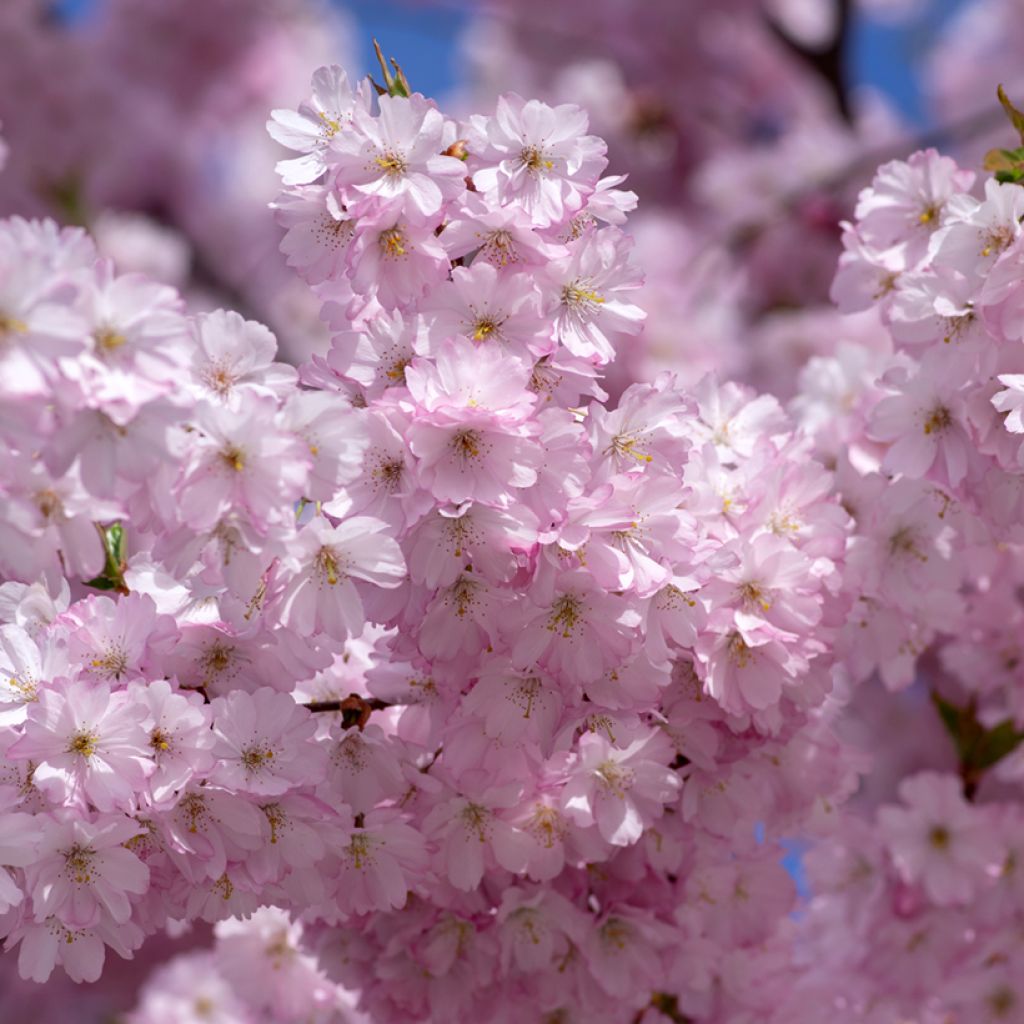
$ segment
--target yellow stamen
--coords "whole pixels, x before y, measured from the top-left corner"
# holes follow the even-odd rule
[[[73,735],[66,752],[77,754],[83,757],[88,758],[94,755],[98,748],[98,743],[99,739],[98,734],[92,731],[81,731]]]
[[[97,332],[94,337],[97,345],[100,350],[104,352],[110,352],[122,347],[127,343],[127,339],[125,335],[110,328],[106,328]]]
[[[407,251],[404,245],[405,239],[403,232],[398,227],[393,227],[381,233],[379,237],[379,243],[385,257],[388,258],[397,258],[406,255]]]

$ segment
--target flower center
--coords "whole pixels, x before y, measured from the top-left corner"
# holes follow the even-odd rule
[[[318,553],[314,562],[316,572],[320,578],[332,586],[337,584],[340,578],[344,578],[345,574],[339,567],[338,559],[333,551],[326,547],[322,547]]]
[[[274,752],[270,747],[254,744],[243,749],[241,753],[241,761],[247,773],[251,775],[262,770],[272,763],[274,756]]]
[[[892,556],[903,555],[910,555],[923,562],[927,562],[927,556],[920,551],[913,528],[909,526],[903,526],[896,530],[889,538],[889,551]]]
[[[214,644],[206,651],[202,662],[203,666],[215,674],[219,674],[228,668],[231,663],[234,652],[233,648],[220,642]]]
[[[341,130],[342,126],[340,120],[330,118],[326,113],[321,111],[319,115],[322,123],[320,131],[324,139],[328,140],[332,138]]]
[[[216,364],[206,369],[203,376],[204,382],[210,390],[223,397],[229,393],[234,385],[235,379],[230,370],[225,364]]]
[[[560,632],[563,638],[569,638],[583,619],[584,604],[575,594],[568,593],[563,595],[556,600],[552,606],[552,612],[548,624],[548,630]]]
[[[727,649],[730,657],[737,667],[742,669],[747,667],[750,663],[753,657],[751,649],[739,633],[733,633],[728,642]]]
[[[981,256],[986,258],[995,253],[1000,253],[1010,246],[1014,239],[1013,231],[1006,225],[990,229],[983,236],[983,247],[981,251]]]
[[[632,786],[635,778],[632,770],[608,758],[597,767],[596,772],[606,791],[621,799]]]
[[[235,472],[241,472],[245,466],[245,459],[243,451],[236,446],[231,445],[224,449],[219,453],[222,461],[227,467]]]
[[[28,329],[27,324],[23,321],[8,315],[0,311],[0,340],[9,335],[26,333]]]
[[[953,421],[949,409],[941,405],[937,405],[932,410],[926,419],[923,427],[925,435],[930,435],[933,433],[939,433],[950,427]]]
[[[391,381],[398,383],[404,381],[405,373],[406,368],[410,365],[411,359],[402,357],[396,360],[386,372],[386,377]]]
[[[375,162],[388,178],[397,178],[402,176],[406,171],[408,166],[406,160],[402,155],[392,151],[387,151],[375,158]]]
[[[621,433],[614,436],[604,454],[613,454],[619,457],[631,458],[639,463],[649,463],[653,460],[653,456],[643,451],[639,446],[641,442],[635,434],[627,433]]]
[[[498,331],[499,323],[493,319],[485,317],[475,322],[472,338],[476,341],[483,341]]]
[[[546,158],[542,150],[536,146],[525,146],[520,153],[520,159],[524,167],[533,174],[540,174],[546,171],[550,171],[554,165],[552,160]]]
[[[592,314],[598,311],[599,305],[604,303],[605,299],[594,289],[588,286],[589,282],[576,281],[562,287],[562,304],[575,312]]]
[[[379,243],[384,259],[396,259],[407,254],[404,233],[397,227],[393,227],[379,234]]]
[[[470,429],[466,429],[456,432],[451,441],[451,447],[455,455],[463,460],[476,459],[480,454],[480,436],[478,432]]]
[[[49,489],[38,492],[35,496],[36,505],[43,517],[48,520],[52,520],[61,514],[63,508],[61,500],[56,493]]]
[[[94,850],[76,843],[69,849],[64,852],[67,869],[73,881],[77,884],[90,884],[92,880],[91,868],[94,855]]]
[[[567,828],[562,820],[559,812],[553,807],[537,803],[527,829],[537,840],[541,845],[548,849],[553,848],[556,842],[562,841],[567,836]]]
[[[261,808],[268,822],[271,832],[270,843],[275,844],[278,842],[279,834],[287,824],[287,819],[279,804],[274,803],[265,805]]]
[[[738,587],[738,595],[741,601],[748,606],[759,605],[765,612],[771,608],[771,602],[766,596],[764,591],[759,583],[755,581],[749,581],[742,584]]]
[[[125,672],[128,666],[127,652],[121,647],[112,645],[92,660],[89,665],[100,674],[107,677],[118,678]]]
[[[87,758],[94,755],[98,749],[99,735],[93,730],[81,730],[73,734],[66,751]]]
[[[474,834],[481,843],[486,842],[490,815],[490,811],[485,806],[470,802],[467,802],[458,815],[467,831]]]
[[[151,732],[150,744],[151,748],[158,753],[168,751],[171,746],[171,736],[158,727]]]
[[[127,343],[127,339],[125,335],[111,328],[105,328],[96,332],[94,339],[98,348],[102,354],[107,354],[121,348]]]
[[[510,263],[518,262],[519,258],[514,239],[509,231],[502,229],[495,231],[488,235],[482,247],[485,257],[489,262],[503,267]]]
[[[348,857],[353,867],[358,870],[363,870],[366,866],[374,864],[374,840],[365,833],[354,833],[346,850]]]

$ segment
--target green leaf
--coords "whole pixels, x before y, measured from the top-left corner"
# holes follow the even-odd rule
[[[936,707],[945,727],[955,741],[958,739],[958,729],[960,717],[960,710],[951,703],[947,701],[937,693],[932,693],[932,700]]]
[[[1007,719],[990,728],[986,728],[977,718],[977,707],[973,697],[966,707],[959,707],[933,692],[932,700],[947,731],[950,735],[956,748],[960,765],[960,773],[965,785],[966,795],[970,798],[985,772],[1011,753],[1024,741],[1024,731],[1018,730],[1013,719]]]
[[[124,570],[126,566],[125,548],[126,540],[123,528],[119,521],[111,524],[103,525],[99,523],[94,524],[100,536],[104,551],[104,568],[100,575],[91,580],[86,581],[85,585],[101,590],[113,590],[126,595],[130,592],[124,578]]]
[[[383,74],[385,85],[381,87],[371,76],[370,80],[379,95],[399,96],[408,98],[412,94],[412,90],[403,70],[394,58],[390,58],[390,64],[394,71],[394,74],[388,66],[389,61],[385,59],[383,52],[377,40],[373,39],[373,43],[376,55]]]
[[[974,767],[980,770],[988,769],[1013,752],[1024,740],[1024,732],[1018,731],[1012,719],[1007,719],[985,732],[974,751]]]
[[[1021,139],[1024,144],[1024,114],[1015,107],[1008,97],[1001,83],[997,90],[998,99],[1012,124],[1017,131]]]

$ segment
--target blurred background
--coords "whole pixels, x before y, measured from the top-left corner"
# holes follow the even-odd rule
[[[374,70],[373,37],[401,62],[415,88],[435,97],[453,117],[486,107],[504,90],[587,107],[593,131],[609,140],[612,173],[624,173],[642,201],[629,226],[648,277],[644,301],[651,317],[643,339],[620,357],[611,389],[669,366],[693,380],[712,369],[788,397],[800,366],[841,330],[860,335],[871,323],[836,323],[826,304],[843,217],[881,159],[937,144],[974,163],[1003,131],[994,86],[1024,81],[1019,56],[1024,27],[1019,0],[296,0],[4,0],[0,5],[0,133],[9,152],[0,180],[0,214],[47,215],[88,226],[123,270],[139,269],[186,289],[194,306],[228,305],[275,328],[286,357],[297,361],[327,344],[314,300],[284,266],[268,204],[275,196],[274,162],[283,155],[263,130],[269,108],[298,105],[316,65],[339,62],[357,77]]]
[[[318,65],[339,62],[355,77],[377,71],[371,39],[400,61],[415,89],[435,97],[452,117],[490,108],[504,90],[588,108],[593,132],[608,139],[612,174],[624,174],[641,203],[627,225],[648,278],[640,301],[650,314],[646,330],[615,363],[610,391],[668,368],[693,383],[709,370],[790,398],[802,366],[814,355],[839,353],[846,338],[872,344],[879,333],[872,316],[840,317],[827,301],[844,219],[879,163],[933,144],[976,166],[991,145],[1013,145],[994,94],[998,82],[1024,107],[1024,0],[324,0],[0,0],[0,215],[44,216],[87,227],[121,270],[139,270],[181,288],[194,308],[227,306],[272,326],[286,358],[296,362],[328,345],[317,301],[283,263],[270,204],[276,195],[275,162],[286,155],[264,132],[269,109],[298,106]],[[138,983],[175,945],[153,940],[131,964],[112,958],[101,984],[76,989],[76,1024],[107,1020],[132,1004]],[[7,1024],[67,1019],[63,976],[41,989],[17,982],[9,957],[0,959],[0,1019]],[[865,729],[905,729],[920,719],[911,694],[901,721],[898,700],[861,709]],[[915,744],[889,745],[915,757]]]

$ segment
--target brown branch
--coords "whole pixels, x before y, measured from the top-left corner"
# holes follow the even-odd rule
[[[300,705],[314,713],[342,713],[343,728],[357,726],[361,732],[367,723],[372,712],[376,710],[382,710],[393,705],[378,699],[366,699],[357,694],[353,693],[342,699],[317,701],[313,701]]]
[[[846,49],[852,17],[852,0],[839,0],[836,6],[837,23],[832,37],[824,47],[808,47],[789,36],[775,20],[770,17],[766,19],[768,27],[775,38],[792,54],[822,78],[833,95],[839,115],[846,123],[853,123],[853,114],[847,80]]]

